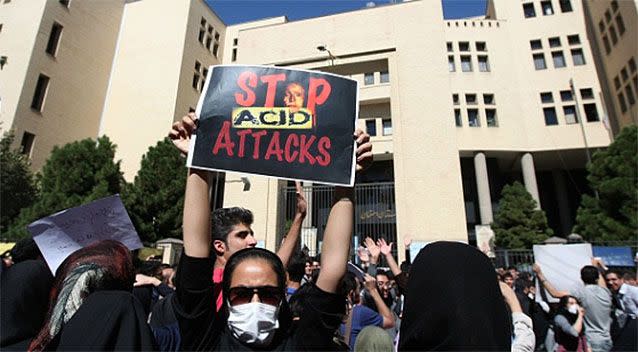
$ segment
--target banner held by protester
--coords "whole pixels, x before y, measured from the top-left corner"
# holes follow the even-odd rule
[[[77,250],[98,241],[109,239],[118,241],[125,245],[131,250],[139,249],[143,246],[139,237],[119,196],[113,195],[84,205],[64,210],[31,223],[27,228],[32,235],[53,274],[66,257]]]
[[[354,182],[355,154],[355,143],[353,136],[358,109],[358,83],[352,79],[326,73],[261,66],[212,65],[196,111],[199,118],[196,135],[192,137],[187,165],[193,168],[222,171],[229,171],[330,184],[352,186]]]

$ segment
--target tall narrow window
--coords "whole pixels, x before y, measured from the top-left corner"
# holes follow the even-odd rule
[[[366,132],[371,136],[375,136],[377,135],[376,130],[376,120],[374,119],[370,119],[365,121],[366,128]]]
[[[449,55],[448,58],[448,71],[451,72],[455,72],[455,62],[454,57],[453,55]]]
[[[553,107],[552,107],[543,108],[545,123],[548,126],[554,125],[558,125],[558,122],[555,108]]]
[[[364,85],[370,85],[374,84],[374,74],[372,73],[365,73],[364,76]]]
[[[198,37],[198,41],[203,44],[204,44],[205,33],[206,33],[205,29],[201,28],[200,28]]]
[[[455,126],[458,127],[462,127],[462,123],[461,110],[459,109],[454,109]]]
[[[609,29],[608,29],[610,36],[612,44],[614,45],[617,43],[618,39],[615,29],[614,24],[610,25]]]
[[[563,111],[565,116],[565,120],[567,124],[573,124],[578,123],[578,121],[576,115],[575,106],[573,105],[569,105],[567,106],[563,106]]]
[[[447,53],[448,52],[453,52],[453,43],[451,42],[446,42]]]
[[[531,3],[527,3],[523,4],[523,9],[525,18],[529,18],[536,17],[535,9],[534,8],[534,4],[530,2]]]
[[[624,33],[626,29],[621,14],[619,13],[616,17],[615,19],[619,34],[622,36]]]
[[[47,45],[46,50],[47,53],[55,57],[57,52],[62,33],[63,26],[56,22],[54,22],[51,31]]]
[[[478,113],[478,109],[469,109],[467,110],[468,116],[468,125],[471,127],[480,127],[480,123]]]
[[[586,62],[585,61],[582,49],[571,49],[571,53],[573,61],[573,64],[576,66],[581,65],[585,65]]]
[[[621,108],[622,113],[624,113],[627,111],[627,107],[623,92],[621,92],[623,91],[619,92],[617,96],[618,98],[619,104]]]
[[[42,111],[50,80],[49,77],[43,74],[40,74],[37,81],[35,90],[31,105],[31,108],[35,110],[40,112]]]
[[[612,0],[611,3],[612,10],[614,11],[618,10],[618,4],[617,0]]]
[[[471,56],[466,56],[463,55],[460,57],[461,61],[462,71],[465,72],[471,72],[472,70]]]
[[[534,65],[536,70],[543,70],[547,68],[545,58],[543,53],[536,53],[538,54],[533,54]]]
[[[479,70],[481,72],[489,72],[490,70],[489,62],[488,60],[488,56],[478,56],[478,60]]]
[[[459,105],[459,96],[458,94],[454,94],[452,95],[453,99],[453,104],[455,105]]]
[[[553,51],[552,54],[553,63],[555,68],[561,68],[566,66],[565,59],[562,51]]]
[[[610,54],[611,50],[610,42],[609,41],[606,35],[603,35],[602,38],[603,43],[605,48],[606,54]]]
[[[547,0],[549,1],[542,1],[541,4],[542,11],[544,16],[553,15],[554,13],[553,7],[551,1]]]
[[[498,126],[497,122],[496,109],[485,109],[485,113],[487,125],[489,127],[496,127]]]
[[[212,41],[212,37],[208,36],[207,35],[205,46],[208,50],[210,50]]]
[[[625,91],[629,105],[634,105],[636,102],[635,98],[634,93],[630,84],[628,83],[625,87]]]
[[[564,13],[573,11],[570,0],[559,0],[559,4],[562,12]]]
[[[32,150],[35,137],[35,135],[31,133],[25,131],[22,137],[20,151],[21,153],[30,157],[31,155]]]
[[[614,85],[616,90],[620,89],[621,85],[620,81],[618,76],[615,76],[614,79]]]
[[[393,134],[392,127],[392,123],[391,119],[382,119],[382,130],[383,136],[390,136]]]
[[[219,46],[218,42],[217,44],[216,42],[213,46],[212,53],[215,57],[217,57]]]
[[[380,83],[389,83],[389,73],[386,69],[386,71],[380,71]]]
[[[629,59],[628,64],[629,70],[633,73],[637,71],[636,63],[633,57]]]
[[[596,105],[595,103],[592,103],[588,104],[584,104],[585,115],[588,122],[592,122],[599,121],[598,111],[597,110]]]
[[[235,62],[237,59],[237,48],[233,48],[232,53],[231,61]]]

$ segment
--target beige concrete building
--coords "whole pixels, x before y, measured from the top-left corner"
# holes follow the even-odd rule
[[[0,51],[9,53],[9,62],[0,73],[2,87],[11,84],[2,95],[2,126],[12,126],[19,136],[28,127],[36,135],[31,154],[37,169],[53,145],[87,136],[108,135],[116,144],[126,178],[131,182],[147,149],[164,136],[171,122],[195,107],[209,66],[217,63],[258,64],[321,70],[349,76],[360,81],[360,113],[358,125],[372,135],[376,163],[359,181],[355,236],[384,236],[400,244],[407,235],[419,243],[443,239],[474,242],[475,226],[490,224],[503,185],[520,179],[547,214],[551,225],[560,234],[569,234],[581,194],[587,191],[584,171],[588,149],[605,148],[611,139],[603,121],[606,114],[617,114],[603,106],[607,98],[608,72],[623,75],[619,65],[625,60],[628,78],[621,89],[635,76],[626,57],[607,64],[608,56],[598,56],[581,0],[489,0],[485,16],[445,21],[440,1],[412,1],[297,21],[279,17],[226,26],[202,0],[132,0],[97,17],[114,28],[107,39],[75,46],[89,48],[76,55],[103,53],[78,65],[95,66],[95,59],[102,63],[100,90],[90,91],[95,73],[80,72],[83,94],[92,94],[97,112],[82,111],[81,117],[92,116],[90,128],[75,120],[76,112],[59,115],[54,125],[43,125],[41,117],[58,110],[52,101],[53,92],[64,96],[65,86],[57,92],[53,75],[41,113],[35,112],[30,106],[41,69],[34,66],[43,57],[51,61],[43,51],[49,35],[41,34],[51,21],[35,20],[24,13],[26,6],[37,6],[42,18],[54,17],[58,11],[73,13],[89,2],[73,1],[67,10],[56,0],[23,3],[0,4]],[[292,189],[286,181],[230,173],[215,175],[214,206],[242,205],[255,211],[255,234],[269,248],[277,247],[293,205]],[[307,184],[306,193],[311,209],[304,225],[304,242],[313,250],[321,240],[331,192],[329,187]],[[9,35],[13,25],[33,34],[35,44],[26,44]],[[633,16],[624,18],[624,42],[636,35],[635,2]],[[67,139],[55,135],[68,117],[73,125]],[[76,72],[64,72],[59,79],[73,86]],[[65,22],[59,51],[63,49],[68,27]],[[635,118],[635,104],[622,118]],[[107,2],[90,2],[95,8]],[[41,35],[42,49],[36,48]],[[12,5],[16,12],[6,15]]]

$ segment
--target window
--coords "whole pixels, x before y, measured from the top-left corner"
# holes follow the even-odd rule
[[[204,44],[205,30],[206,29],[200,28],[199,32],[198,41],[203,44]]]
[[[233,41],[233,46],[237,46],[238,44],[238,38],[234,38]]]
[[[554,107],[543,108],[545,123],[548,126],[554,125],[558,125],[558,122],[556,112]]]
[[[471,105],[476,105],[477,103],[477,99],[476,94],[465,94],[465,96],[466,104]]]
[[[50,81],[49,77],[43,74],[40,74],[37,81],[35,90],[31,105],[31,108],[39,112],[42,111],[45,99],[48,89],[49,81]]]
[[[195,71],[198,71],[199,72],[201,68],[201,64],[200,62],[196,60],[195,63],[195,68],[194,66]]]
[[[611,51],[611,47],[608,39],[606,35],[605,35],[601,37],[605,48],[606,54],[609,54]]]
[[[634,105],[636,102],[635,98],[634,93],[630,84],[627,84],[625,87],[625,91],[627,98],[628,101],[630,105]]]
[[[35,135],[31,133],[25,131],[22,136],[20,152],[25,155],[30,156],[31,154],[32,149],[35,137]]]
[[[532,50],[535,50],[542,49],[542,44],[541,40],[531,40],[530,42],[530,46]]]
[[[446,42],[447,51],[449,52],[453,52],[453,43],[451,42]]]
[[[486,47],[486,43],[484,42],[477,42],[475,43],[476,47],[476,50],[479,51],[487,51]]]
[[[484,104],[489,105],[495,105],[494,94],[483,94],[483,98]]]
[[[584,89],[580,89],[580,94],[582,99],[592,99],[594,98],[593,94],[593,90],[590,88],[582,88]]]
[[[553,96],[551,92],[544,92],[540,93],[541,102],[544,103],[553,103],[554,101]]]
[[[481,72],[489,72],[490,70],[488,59],[488,56],[478,56],[478,60],[479,70]]]
[[[607,23],[611,22],[611,14],[609,10],[610,9],[606,10],[605,14],[605,18]]]
[[[374,74],[372,73],[365,73],[364,76],[364,85],[370,85],[374,84]]]
[[[582,49],[571,49],[571,53],[573,61],[573,64],[576,66],[581,65],[585,65],[585,61]]]
[[[232,53],[231,61],[233,61],[233,62],[237,60],[237,48],[233,48]]]
[[[389,72],[387,71],[381,71],[380,74],[380,83],[388,83],[389,81]]]
[[[488,128],[489,127],[497,127],[496,110],[497,109],[485,109],[485,114]]]
[[[603,20],[602,19],[599,23],[599,30],[601,33],[601,34],[605,32],[605,24]]]
[[[208,50],[210,50],[212,39],[210,36],[207,36],[205,46]]]
[[[376,120],[372,119],[370,119],[365,121],[366,128],[366,132],[371,136],[376,136]]]
[[[61,37],[63,26],[56,22],[54,22],[51,31],[47,45],[46,50],[47,53],[55,57],[56,55],[59,44]]]
[[[453,55],[449,55],[448,58],[448,68],[449,72],[455,72],[455,62],[454,57]]]
[[[208,25],[207,30],[208,33],[211,34],[213,33],[213,27],[212,25]]]
[[[480,127],[480,123],[478,115],[478,109],[469,109],[467,110],[468,114],[468,125],[471,127]]]
[[[207,76],[208,72],[208,69],[206,68],[203,69],[203,75],[202,73],[203,80],[205,80]]]
[[[578,123],[578,121],[576,115],[575,106],[573,105],[569,105],[567,106],[563,106],[563,110],[565,117],[566,123],[569,124],[573,124]]]
[[[536,15],[533,3],[524,3],[523,6],[524,14],[525,18],[529,18],[536,17]]]
[[[469,42],[459,42],[459,50],[462,51],[469,51]]]
[[[203,27],[206,27],[207,23],[206,19],[203,16],[200,21],[200,25]]]
[[[551,1],[547,0],[549,1],[542,1],[541,4],[542,11],[544,16],[553,15],[554,13],[553,7]]]
[[[192,83],[192,87],[197,90],[199,90],[199,83],[200,75],[197,73],[195,73],[193,77]]]
[[[571,45],[577,45],[581,43],[578,34],[573,34],[575,35],[570,35],[566,38],[568,38],[568,43]]]
[[[454,109],[454,113],[455,123],[456,127],[462,127],[461,109]]]
[[[584,104],[585,115],[586,117],[587,122],[592,122],[599,121],[598,113],[597,111],[596,104],[594,103],[590,103],[588,104]]]
[[[561,101],[565,102],[568,101],[573,101],[573,99],[572,92],[569,90],[562,90],[564,91],[560,91],[560,95]]]
[[[215,57],[217,57],[219,46],[218,42],[217,44],[216,42],[213,46],[212,53]]]
[[[632,73],[636,72],[636,63],[633,57],[631,58],[630,58],[628,62],[628,66],[630,70]]]
[[[612,0],[611,5],[612,10],[615,11],[618,9],[618,5],[617,0]]]
[[[566,66],[565,59],[562,51],[555,51],[551,53],[552,55],[553,63],[555,68],[561,68]]]
[[[617,96],[618,98],[619,104],[621,108],[622,113],[624,113],[627,111],[627,107],[625,99],[622,91],[620,92],[619,92]]]
[[[453,100],[453,104],[455,105],[459,105],[459,95],[457,94],[453,94],[452,96]]]
[[[382,119],[382,130],[383,136],[391,136],[393,132],[392,131],[392,123],[391,119]]]
[[[609,30],[609,32],[612,44],[614,45],[617,43],[618,39],[615,29],[613,25],[610,25]]]
[[[559,0],[559,4],[562,12],[564,13],[573,11],[570,0]]]
[[[462,71],[465,72],[470,72],[472,71],[471,56],[462,56],[460,57],[461,61]]]
[[[627,68],[622,68],[621,70],[621,74],[623,82],[625,82],[628,78],[628,73],[626,69]]]
[[[621,88],[621,84],[618,76],[615,76],[614,79],[614,85],[616,90],[620,89]]]
[[[626,29],[625,28],[624,22],[620,13],[618,14],[617,14],[615,19],[617,27],[618,27],[618,31],[621,36],[623,35]]]
[[[534,65],[536,70],[543,70],[547,68],[544,55],[543,53],[536,53],[538,54],[533,54]]]
[[[550,48],[559,47],[561,46],[560,38],[558,37],[553,37],[548,39]]]
[[[69,8],[71,0],[58,0],[60,1],[58,2],[67,8]]]

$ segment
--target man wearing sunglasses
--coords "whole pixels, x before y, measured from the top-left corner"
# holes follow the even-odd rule
[[[316,283],[307,291],[300,316],[293,330],[290,326],[292,319],[285,299],[285,272],[283,263],[275,254],[264,249],[250,248],[240,250],[230,256],[225,266],[222,285],[225,304],[218,313],[212,303],[215,284],[210,279],[213,262],[209,255],[211,243],[208,173],[190,168],[186,184],[183,223],[184,252],[178,268],[177,290],[173,297],[174,306],[182,337],[182,350],[333,350],[333,335],[341,322],[341,318],[345,313],[345,294],[336,294],[338,285],[346,270],[354,218],[353,189],[340,187],[335,188],[335,198],[325,228],[322,249],[322,269]],[[175,123],[169,135],[173,142],[183,153],[187,153],[190,136],[196,127],[193,114]],[[359,130],[354,135],[358,147],[356,171],[361,171],[372,162],[372,148],[368,135]]]

